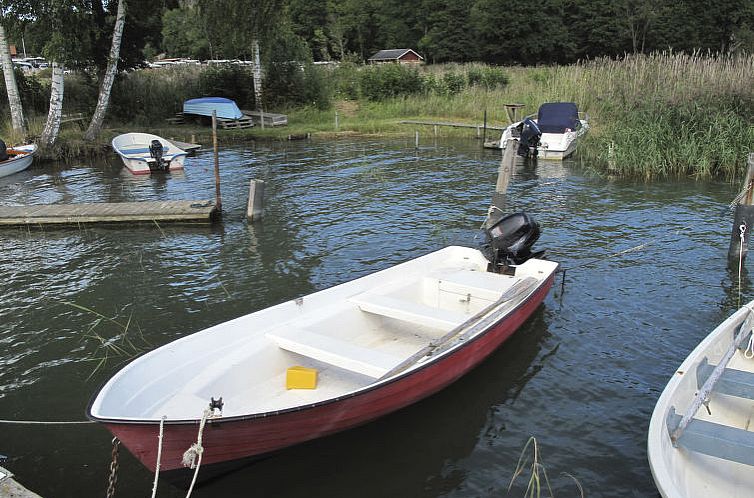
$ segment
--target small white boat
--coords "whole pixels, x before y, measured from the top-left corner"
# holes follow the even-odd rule
[[[709,334],[683,362],[668,383],[658,400],[652,415],[648,435],[648,459],[657,488],[664,498],[726,498],[754,496],[754,392],[754,356],[749,341],[754,320],[754,300],[738,310]]]
[[[164,172],[182,170],[187,152],[179,148],[171,142],[156,135],[135,132],[116,136],[112,141],[112,146],[114,150],[121,158],[125,166],[134,174],[149,174],[153,172]]]
[[[575,152],[578,140],[589,129],[588,118],[585,114],[579,112],[576,104],[568,102],[542,103],[537,114],[529,116],[509,126],[503,131],[499,144],[500,149],[504,149],[509,139],[519,139],[519,144],[517,153],[525,157],[532,155],[539,159],[552,160],[563,160]]]
[[[528,260],[510,266],[499,258],[472,248],[448,247],[373,274],[226,322],[174,341],[134,360],[103,386],[88,409],[88,418],[103,423],[146,467],[177,478],[189,464],[184,454],[198,438],[202,445],[202,470],[212,473],[230,462],[256,459],[286,447],[358,426],[425,398],[464,375],[508,339],[545,299],[559,264],[534,257],[527,248],[537,239],[540,228],[519,213],[490,231],[492,240],[513,239],[511,246]],[[162,419],[164,425],[161,449],[157,443]],[[520,231],[502,234],[509,227],[518,227]],[[209,426],[199,435],[205,423]]]
[[[37,150],[37,144],[29,144],[7,148],[6,150],[7,158],[3,160],[0,160],[0,177],[4,177],[27,169],[33,163],[33,158]]]

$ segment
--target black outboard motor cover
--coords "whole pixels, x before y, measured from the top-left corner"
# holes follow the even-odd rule
[[[498,272],[504,271],[508,266],[521,264],[535,255],[530,250],[541,234],[539,224],[527,213],[521,212],[505,216],[493,225],[485,230],[486,244],[482,247],[482,251],[491,264],[491,271]],[[536,253],[540,255],[544,253]]]
[[[168,169],[163,158],[163,145],[159,140],[153,139],[149,147],[150,156],[155,159],[155,164],[154,169],[162,171]]]
[[[517,152],[518,155],[524,157],[528,157],[530,154],[535,157],[537,156],[537,148],[540,144],[540,140],[542,133],[536,122],[529,118],[525,118],[519,126],[520,130],[520,135],[519,146]]]
[[[9,159],[9,156],[7,152],[7,147],[4,141],[0,139],[0,161],[4,161]]]

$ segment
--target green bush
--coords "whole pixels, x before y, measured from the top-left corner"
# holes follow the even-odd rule
[[[142,125],[149,125],[173,116],[182,110],[183,101],[201,96],[199,81],[200,67],[174,67],[171,68],[148,69],[119,74],[115,82],[111,96],[110,109],[108,119]]]
[[[289,105],[311,105],[318,109],[327,109],[331,104],[330,90],[322,69],[310,64],[305,67],[295,61],[269,64],[264,82],[265,88],[265,108],[279,108]]]
[[[361,71],[360,81],[362,96],[370,100],[378,101],[393,97],[418,93],[424,89],[423,79],[417,70],[397,64],[383,64],[374,66],[368,66]]]
[[[473,66],[468,69],[467,74],[468,82],[469,86],[479,86],[488,89],[502,88],[508,84],[509,80],[502,68],[481,66]]]
[[[199,84],[201,95],[196,95],[196,97],[203,96],[212,96],[229,98],[235,101],[240,108],[255,108],[255,103],[252,73],[250,68],[236,65],[226,65],[207,68],[200,73],[199,80]]]
[[[466,86],[467,82],[466,75],[452,72],[448,72],[443,75],[443,83],[445,88],[448,95],[453,95],[457,94],[463,90]]]

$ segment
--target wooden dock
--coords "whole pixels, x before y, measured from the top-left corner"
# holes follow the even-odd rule
[[[0,498],[42,498],[37,494],[32,492],[24,487],[13,479],[13,474],[9,471],[1,467],[0,468]]]
[[[162,201],[106,203],[57,204],[18,206],[0,206],[0,226],[73,225],[95,223],[141,223],[158,221],[167,222],[200,223],[211,223],[217,212],[215,202],[207,200],[183,200],[181,201]]]
[[[184,142],[172,139],[166,139],[179,148],[190,154],[194,153],[202,148],[201,144],[199,144]]]
[[[413,124],[417,125],[440,126],[483,129],[485,125],[481,124],[458,123],[450,122],[438,122],[432,121],[410,120],[404,120],[399,122],[402,124]],[[486,128],[488,130],[496,130],[503,131],[506,127],[487,125]]]
[[[257,111],[247,110],[240,110],[244,115],[252,118],[256,125],[261,125],[264,119],[264,126],[266,127],[287,126],[288,122],[287,115],[283,114],[270,113],[266,112],[262,113]]]

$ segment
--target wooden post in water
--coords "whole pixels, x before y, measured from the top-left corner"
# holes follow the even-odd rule
[[[483,125],[484,129],[483,136],[483,143],[486,142],[487,122],[487,110],[485,107],[484,112]]]
[[[418,149],[419,147],[419,134],[418,130],[416,131],[415,132],[415,148]]]
[[[516,156],[516,150],[518,143],[518,139],[510,138],[506,144],[499,168],[495,191],[493,196],[489,214],[487,221],[488,228],[501,219],[505,213],[507,200],[507,191],[514,168]]]
[[[339,116],[337,110],[335,113],[335,131],[338,132],[339,130]]]
[[[754,153],[750,153],[748,157],[748,165],[746,177],[743,187],[744,194],[736,206],[728,254],[728,260],[731,268],[736,267],[745,260],[746,255],[748,251],[748,246],[750,235],[754,220]]]
[[[217,118],[216,111],[212,110],[212,134],[213,138],[214,160],[215,185],[216,199],[215,201],[218,213],[220,213],[222,209],[221,193],[220,188],[219,159],[219,155],[217,133]]]
[[[260,110],[260,121],[262,130],[266,129],[265,128],[264,116],[264,112],[261,108]]]
[[[265,188],[265,182],[262,180],[258,180],[252,179],[250,182],[250,186],[247,210],[247,218],[251,221],[255,221],[261,219],[263,216],[264,192]]]

